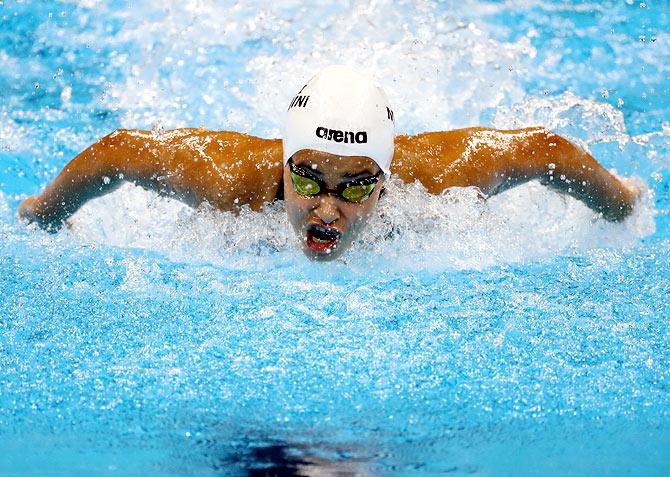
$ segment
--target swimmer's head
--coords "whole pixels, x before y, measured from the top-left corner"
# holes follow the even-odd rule
[[[328,259],[336,257],[349,246],[356,234],[365,224],[378,200],[384,179],[390,174],[390,166],[394,150],[394,122],[393,113],[381,88],[368,76],[344,66],[330,66],[314,76],[296,95],[290,103],[283,143],[285,205],[292,225],[303,242],[305,252],[313,258]]]
[[[383,91],[371,78],[364,74],[345,66],[331,66],[322,70],[297,92],[289,105],[283,143],[283,158],[285,165],[296,152],[305,149],[311,149],[341,156],[363,156],[371,158],[388,176],[394,149],[394,121],[393,112]]]

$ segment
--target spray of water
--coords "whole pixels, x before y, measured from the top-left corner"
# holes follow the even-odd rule
[[[136,4],[132,9],[116,9],[105,2],[81,3],[80,8],[95,8],[96,15],[118,21],[118,34],[111,38],[72,28],[71,35],[54,35],[49,42],[83,43],[102,49],[102,36],[124,53],[112,53],[109,68],[124,71],[120,79],[109,82],[100,101],[113,111],[122,111],[121,125],[130,128],[197,126],[238,130],[266,136],[280,136],[285,109],[293,94],[321,67],[334,63],[350,64],[373,74],[386,90],[396,112],[398,132],[407,133],[474,125],[489,117],[494,127],[509,128],[544,125],[589,148],[608,142],[622,147],[657,140],[628,136],[621,112],[608,104],[582,99],[570,93],[549,97],[525,96],[519,77],[524,60],[536,56],[527,34],[512,42],[497,41],[475,23],[462,21],[464,9],[446,12],[430,2],[396,4],[385,0],[344,9],[320,3],[260,2],[231,6],[212,1],[169,2],[159,5],[148,2]],[[622,224],[605,223],[580,203],[532,183],[483,201],[472,189],[452,190],[441,196],[430,195],[417,184],[406,185],[391,180],[377,214],[344,261],[385,257],[405,267],[481,268],[495,264],[530,260],[597,247],[626,247],[654,231],[653,193],[646,192],[630,218]],[[205,207],[195,210],[128,184],[109,196],[88,203],[70,221],[70,228],[61,236],[83,242],[157,250],[179,260],[199,260],[229,264],[267,263],[257,257],[284,253],[301,255],[280,203],[269,206],[262,215],[244,209],[239,215],[218,212]],[[0,120],[0,133],[12,150],[31,153],[31,133],[7,118]],[[62,131],[52,139],[58,144],[86,144],[81,132]],[[476,8],[495,11],[499,7],[485,4]]]

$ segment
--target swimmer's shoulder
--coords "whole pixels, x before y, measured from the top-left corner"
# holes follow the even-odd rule
[[[216,166],[216,177],[234,178],[232,182],[237,182],[237,188],[244,191],[241,195],[242,203],[249,203],[254,210],[260,210],[264,203],[272,202],[276,198],[281,196],[281,182],[283,170],[282,153],[282,139],[270,139],[233,131],[213,131],[201,129],[193,132],[206,144],[204,150]]]
[[[405,182],[421,181],[425,185],[434,177],[444,174],[445,169],[452,163],[461,159],[470,139],[488,128],[480,127],[473,127],[453,130],[426,132],[414,135],[398,135],[395,139],[394,157],[391,166],[391,172],[397,175]]]
[[[421,182],[430,192],[439,193],[450,187],[476,186],[483,190],[488,190],[495,184],[499,176],[520,153],[550,137],[552,133],[541,127],[512,130],[498,130],[485,127],[471,127],[454,130],[429,132],[414,135],[400,135],[396,137],[394,156],[390,170],[405,182],[411,183],[417,181]]]
[[[282,152],[281,145],[281,139],[269,139],[234,131],[220,131],[201,128],[180,128],[171,130],[152,132],[153,137],[165,144],[190,148],[204,149],[213,154],[221,153],[248,151],[254,154],[266,154],[280,157]],[[149,133],[149,131],[139,131],[137,132]]]
[[[212,139],[208,146],[208,153],[217,158],[217,162],[227,168],[236,168],[250,181],[262,187],[269,187],[276,188],[281,180],[283,167],[282,154],[282,139],[270,139],[232,131],[209,131],[204,133]]]
[[[407,168],[426,167],[436,163],[443,166],[457,160],[462,160],[465,153],[475,154],[496,151],[511,151],[512,147],[528,143],[537,142],[537,139],[556,138],[555,134],[543,127],[534,127],[511,130],[501,130],[484,127],[470,127],[453,130],[426,132],[414,135],[398,135],[395,139],[395,148],[393,161],[391,169],[400,171]]]
[[[153,135],[161,144],[175,151],[181,152],[181,157],[205,158],[212,160],[219,165],[229,167],[233,166],[252,167],[258,170],[274,170],[281,167],[282,157],[282,139],[269,139],[233,131],[218,131],[201,128],[181,128],[172,130],[158,132]]]
[[[201,128],[183,128],[158,132],[159,141],[165,148],[165,159],[170,163],[167,170],[178,171],[177,175],[185,188],[197,190],[202,197],[220,209],[229,210],[241,205],[248,204],[255,210],[260,210],[263,204],[272,201],[278,195],[282,174],[282,141],[278,139],[268,139],[233,131],[217,131]]]

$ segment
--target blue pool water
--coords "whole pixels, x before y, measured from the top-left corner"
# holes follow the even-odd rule
[[[4,0],[0,7],[0,475],[194,475],[360,475],[364,476],[459,475],[499,476],[666,475],[670,474],[670,9],[666,1],[626,2],[386,2],[339,4],[304,2],[135,1],[93,0],[55,2]],[[16,222],[18,202],[43,188],[73,155],[115,128],[166,128],[200,126],[277,137],[289,97],[320,67],[341,61],[371,70],[385,87],[396,112],[399,132],[411,133],[480,124],[504,128],[543,124],[585,146],[607,167],[646,184],[646,191],[632,216],[622,224],[605,223],[580,204],[531,183],[482,202],[467,188],[434,198],[415,185],[390,184],[380,212],[353,251],[334,263],[317,264],[302,257],[279,203],[261,215],[247,211],[239,217],[206,209],[194,210],[129,185],[82,208],[67,229],[54,236]]]

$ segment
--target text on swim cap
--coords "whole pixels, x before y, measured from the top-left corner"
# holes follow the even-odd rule
[[[388,107],[386,107],[387,113],[387,118],[394,122],[394,114],[392,110]]]
[[[306,107],[307,103],[308,99],[309,101],[310,96],[308,96],[296,95],[293,99],[289,106],[289,110],[294,107]]]
[[[323,127],[318,127],[316,130],[316,136],[320,138],[340,143],[340,142],[349,143],[367,143],[367,132],[363,131],[356,132],[350,131],[345,131],[330,129]]]

